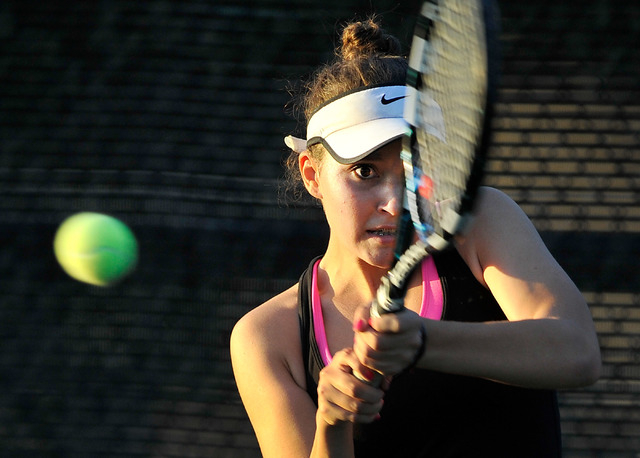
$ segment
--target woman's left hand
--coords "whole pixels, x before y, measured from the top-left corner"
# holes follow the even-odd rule
[[[361,307],[356,312],[353,325],[354,331],[354,352],[362,364],[386,376],[396,375],[415,363],[423,348],[423,333],[424,319],[411,310],[404,310],[400,312],[387,314],[380,317],[369,317],[369,307]]]

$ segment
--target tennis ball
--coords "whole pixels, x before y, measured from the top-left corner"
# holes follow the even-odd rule
[[[120,220],[104,214],[88,212],[82,212],[71,216],[62,222],[56,233],[54,240],[54,252],[58,261],[67,274],[75,279],[89,284],[101,286],[108,286],[123,278],[135,268],[138,258],[138,245],[135,237],[131,230]]]

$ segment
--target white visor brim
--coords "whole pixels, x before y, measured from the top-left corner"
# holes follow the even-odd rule
[[[338,162],[345,164],[356,162],[386,144],[406,134],[410,125],[403,119],[405,100],[409,95],[406,86],[395,85],[362,88],[342,95],[325,103],[312,115],[307,128],[307,141],[289,135],[284,142],[295,151],[300,152],[312,145],[321,143]]]

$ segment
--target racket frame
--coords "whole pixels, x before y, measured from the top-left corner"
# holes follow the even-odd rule
[[[484,92],[484,102],[481,128],[477,138],[474,158],[471,165],[464,193],[460,197],[459,209],[453,210],[448,208],[449,214],[441,220],[440,227],[420,237],[417,242],[411,244],[417,227],[423,226],[418,209],[416,193],[415,173],[413,163],[414,148],[418,148],[415,129],[413,126],[404,138],[401,156],[404,165],[406,182],[405,195],[405,207],[399,227],[394,265],[382,279],[371,306],[371,316],[380,316],[386,313],[396,313],[404,310],[404,299],[410,275],[425,257],[447,248],[454,236],[464,231],[470,224],[474,204],[483,176],[486,153],[488,149],[494,100],[496,96],[499,59],[498,54],[498,30],[496,5],[490,0],[478,0],[478,4],[481,8],[486,65],[486,78]],[[454,0],[428,0],[423,3],[421,12],[416,21],[409,59],[409,68],[407,74],[407,86],[413,91],[419,91],[422,85],[421,72],[416,70],[429,43],[434,22],[431,17],[437,16],[440,5]],[[411,126],[411,113],[412,108],[409,104],[405,110],[405,117]],[[412,103],[409,97],[408,104]]]

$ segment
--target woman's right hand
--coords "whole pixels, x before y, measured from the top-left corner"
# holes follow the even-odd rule
[[[317,416],[329,425],[335,425],[340,422],[361,423],[370,423],[378,419],[383,403],[384,390],[389,386],[385,380],[381,387],[374,387],[362,381],[354,375],[354,371],[361,374],[366,378],[374,377],[372,371],[360,363],[352,348],[347,348],[335,353],[332,362],[320,371],[318,386],[318,405]]]

